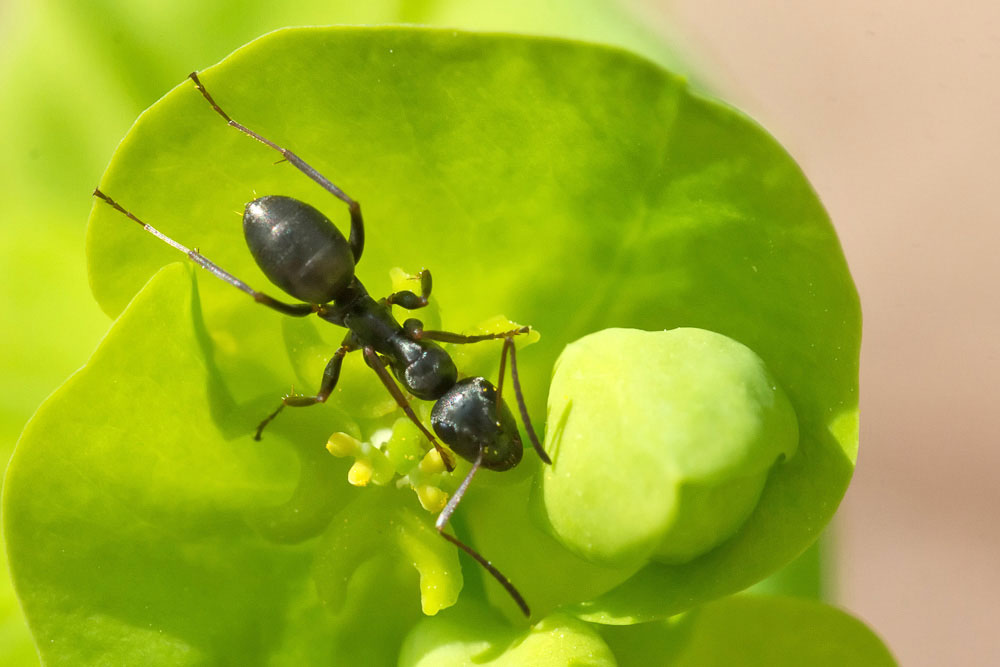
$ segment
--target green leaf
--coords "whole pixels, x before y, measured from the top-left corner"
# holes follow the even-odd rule
[[[542,338],[517,357],[529,409],[539,426],[551,365],[567,342],[609,326],[658,329],[686,326],[715,330],[754,349],[785,389],[800,421],[799,453],[772,476],[746,529],[775,534],[774,545],[732,573],[742,534],[697,561],[698,568],[595,569],[542,535],[527,517],[525,476],[539,465],[529,450],[520,473],[481,474],[454,519],[459,534],[502,568],[542,616],[558,605],[599,601],[577,611],[606,622],[660,616],[760,578],[804,549],[831,516],[850,478],[856,446],[858,302],[830,223],[798,168],[767,134],[734,112],[692,95],[682,81],[647,62],[617,50],[564,41],[401,28],[281,30],[246,46],[201,78],[232,117],[293,150],[363,203],[369,240],[357,274],[376,297],[389,292],[389,268],[432,269],[444,329],[464,330],[500,313],[541,330]],[[5,505],[12,570],[30,622],[49,662],[74,662],[97,653],[135,663],[140,647],[176,662],[220,655],[351,656],[392,653],[420,609],[414,563],[388,557],[367,561],[353,572],[341,612],[321,613],[312,572],[333,516],[360,492],[344,483],[346,463],[313,455],[335,430],[369,437],[394,417],[366,412],[366,391],[336,395],[326,406],[282,412],[258,446],[249,436],[304,366],[294,347],[310,337],[283,331],[283,319],[202,272],[199,308],[181,298],[191,287],[167,272],[132,303],[89,365],[46,404],[23,437],[8,474]],[[274,292],[243,247],[238,213],[254,193],[286,194],[311,201],[342,225],[347,211],[269,149],[228,128],[186,80],[140,118],[115,155],[100,187],[150,224],[208,256],[253,286]],[[87,233],[92,286],[105,311],[117,315],[160,267],[182,257],[98,201]],[[482,571],[465,566],[463,600],[482,600]],[[361,386],[379,387],[363,363],[343,368]],[[507,608],[513,605],[488,577],[485,595]],[[325,327],[331,355],[343,331]]]
[[[656,622],[627,626],[602,626],[600,633],[613,651],[620,667],[707,667],[739,665],[743,667],[774,667],[808,665],[812,667],[893,667],[896,663],[889,651],[877,636],[859,620],[840,610],[816,601],[779,597],[740,595],[710,603],[665,622]]]

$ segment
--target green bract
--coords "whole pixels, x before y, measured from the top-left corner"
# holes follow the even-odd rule
[[[555,463],[541,475],[541,501],[555,535],[568,547],[589,560],[613,564],[652,559],[687,563],[730,537],[754,509],[773,463],[794,453],[798,441],[797,424],[788,400],[760,359],[752,351],[730,338],[700,329],[683,328],[659,332],[609,328],[568,345],[557,362],[550,389],[545,447]]]
[[[368,242],[357,274],[375,297],[390,293],[389,269],[432,270],[441,328],[463,332],[502,314],[543,334],[517,357],[528,410],[541,430],[546,390],[555,359],[569,342],[609,326],[653,330],[696,326],[740,342],[756,354],[786,393],[799,425],[798,450],[771,471],[749,518],[722,544],[742,515],[711,527],[685,523],[702,540],[685,554],[627,563],[589,562],[550,537],[529,501],[540,464],[530,448],[518,470],[480,473],[452,521],[455,532],[494,562],[529,600],[541,627],[482,628],[503,652],[549,642],[564,631],[599,649],[592,621],[620,623],[659,619],[748,586],[791,560],[812,542],[832,515],[849,481],[856,453],[859,316],[857,298],[833,229],[801,171],[771,137],[740,114],[690,93],[682,80],[627,52],[575,42],[406,28],[290,29],[265,36],[201,74],[205,85],[233,117],[300,155],[363,204]],[[490,578],[433,537],[433,519],[407,487],[354,488],[345,482],[350,462],[330,456],[323,447],[333,432],[368,442],[392,432],[392,470],[404,468],[414,444],[383,389],[358,355],[348,355],[337,390],[326,406],[284,411],[258,444],[250,436],[290,385],[312,392],[344,331],[315,319],[285,319],[203,272],[166,265],[184,258],[99,201],[87,229],[93,294],[117,321],[89,363],[46,401],[26,429],[7,472],[4,523],[14,582],[46,663],[182,664],[197,663],[392,664],[408,632],[408,651],[453,631],[418,620],[455,600],[517,615],[512,602]],[[239,216],[245,202],[260,194],[285,194],[309,201],[346,227],[344,207],[266,148],[225,125],[186,80],[140,117],[115,155],[99,187],[147,222],[201,252],[254,287],[273,292],[242,243]],[[454,354],[462,371],[495,377],[500,345],[485,343]],[[632,464],[615,442],[593,450],[594,469]],[[464,637],[476,619],[444,610],[432,621],[453,624]],[[785,446],[757,451],[772,462]],[[731,469],[763,471],[747,460]]]

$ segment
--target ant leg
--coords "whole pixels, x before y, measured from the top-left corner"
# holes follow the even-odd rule
[[[479,553],[455,537],[443,531],[446,526],[458,504],[464,496],[474,476],[480,467],[483,459],[483,449],[481,448],[469,472],[436,519],[435,527],[441,536],[471,556],[499,582],[516,603],[526,617],[530,617],[530,610],[525,600],[509,580],[494,566]]]
[[[489,334],[471,335],[464,335],[451,332],[434,330],[424,330],[418,320],[408,320],[404,327],[409,336],[415,340],[425,339],[456,344],[468,344],[490,340],[509,339],[517,335],[530,333],[530,326],[524,326],[508,331]]]
[[[324,371],[319,392],[313,396],[291,393],[284,396],[278,408],[264,419],[258,426],[253,439],[260,442],[263,430],[282,410],[285,406],[302,407],[323,403],[327,400],[338,382],[343,360],[347,353],[357,348],[349,342],[351,338],[350,333],[329,361]]]
[[[255,290],[205,257],[195,250],[191,250],[155,229],[121,206],[114,200],[96,188],[93,194],[130,219],[142,226],[144,230],[188,256],[195,263],[208,271],[213,275],[248,294],[258,303],[287,315],[301,317],[315,312],[314,306],[307,304],[291,304],[277,300],[264,293]]]
[[[502,403],[502,394],[504,382],[507,356],[508,354],[508,349],[507,342],[511,339],[505,339],[505,342],[503,346],[499,368],[496,396],[496,404],[498,408]]]
[[[381,359],[372,347],[364,347],[363,351],[367,364],[374,370],[387,389],[407,416],[423,433],[427,437],[441,457],[445,468],[451,473],[454,469],[454,465],[449,454],[444,449],[433,435],[421,422],[411,408],[408,401],[392,378]]]
[[[430,272],[426,269],[422,269],[418,275],[421,282],[421,296],[418,296],[411,291],[405,290],[393,293],[384,299],[385,305],[390,305],[394,304],[409,310],[414,310],[427,306],[432,286],[432,281]]]
[[[283,157],[300,171],[326,190],[348,205],[351,219],[351,229],[348,241],[356,264],[360,261],[364,245],[364,226],[360,204],[345,193],[337,186],[292,152],[267,139],[234,120],[217,104],[205,88],[199,79],[196,72],[192,72],[189,76],[195,84],[197,88],[211,106],[228,124],[260,142],[281,153]]]

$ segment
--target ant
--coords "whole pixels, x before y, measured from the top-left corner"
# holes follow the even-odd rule
[[[258,425],[253,439],[260,440],[264,428],[287,406],[303,407],[325,402],[337,385],[344,356],[358,349],[400,407],[431,442],[449,473],[454,470],[453,461],[432,433],[421,423],[386,366],[409,393],[422,400],[435,401],[430,420],[435,433],[457,454],[473,465],[434,523],[439,535],[469,554],[501,584],[526,616],[531,616],[527,603],[510,581],[481,554],[443,530],[480,467],[496,471],[510,470],[521,461],[523,447],[514,417],[501,397],[507,356],[518,407],[531,443],[542,461],[551,464],[531,424],[518,379],[514,336],[530,332],[529,326],[493,334],[469,335],[424,329],[421,321],[412,317],[400,325],[389,310],[393,304],[412,311],[427,306],[432,286],[431,274],[426,268],[419,272],[421,295],[404,289],[376,302],[354,274],[364,248],[364,224],[359,203],[288,149],[282,147],[232,119],[214,100],[194,72],[188,76],[214,111],[232,127],[279,152],[292,165],[348,206],[352,226],[347,239],[318,209],[288,196],[265,195],[246,204],[243,219],[244,238],[258,266],[272,283],[301,303],[287,303],[255,290],[202,255],[157,231],[96,188],[93,194],[214,275],[252,297],[255,302],[289,316],[302,317],[314,314],[349,331],[327,364],[317,395],[288,393],[279,406]],[[434,341],[462,344],[504,339],[497,387],[481,376],[458,380],[456,366],[446,351]]]

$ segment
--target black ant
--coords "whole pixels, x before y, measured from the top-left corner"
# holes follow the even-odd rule
[[[246,204],[243,219],[244,238],[258,266],[271,282],[302,303],[287,303],[258,292],[199,253],[184,246],[145,223],[97,188],[93,194],[217,277],[250,295],[256,302],[287,315],[298,317],[314,314],[349,331],[325,368],[319,392],[313,396],[291,393],[284,396],[281,405],[258,425],[254,438],[259,441],[263,430],[285,406],[302,407],[325,402],[336,387],[345,355],[360,349],[368,366],[372,368],[403,411],[432,443],[449,472],[455,469],[449,455],[417,417],[386,366],[409,393],[423,400],[436,401],[431,414],[432,429],[457,454],[473,465],[434,523],[440,535],[473,557],[504,587],[527,617],[531,610],[513,584],[481,554],[443,530],[480,466],[497,472],[511,469],[521,461],[523,447],[513,415],[501,398],[507,355],[519,410],[531,443],[544,463],[551,463],[531,425],[518,378],[514,336],[530,332],[529,326],[499,333],[469,336],[425,329],[419,319],[409,318],[401,326],[390,313],[392,303],[410,311],[427,305],[432,286],[431,273],[425,269],[420,272],[421,295],[404,289],[376,302],[353,273],[364,248],[364,225],[359,203],[293,153],[230,118],[213,99],[194,72],[189,76],[209,104],[229,125],[279,152],[288,162],[348,206],[352,223],[348,240],[317,208],[287,196],[263,196]],[[498,387],[481,376],[458,380],[456,366],[446,351],[433,341],[464,344],[503,338]]]

